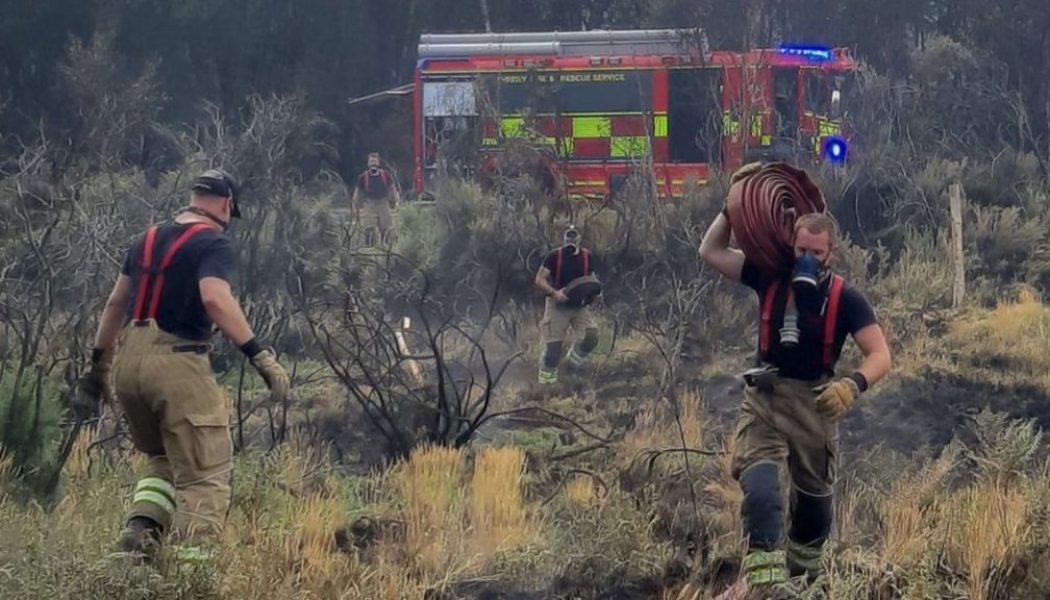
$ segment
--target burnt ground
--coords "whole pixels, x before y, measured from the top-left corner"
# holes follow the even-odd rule
[[[554,582],[549,589],[530,589],[498,582],[488,581],[464,582],[457,584],[446,590],[429,592],[425,597],[426,600],[610,600],[640,600],[660,597],[663,586],[656,578],[631,578],[626,576],[606,575],[598,579],[590,578],[584,572],[570,578],[562,578]]]
[[[1035,418],[1041,427],[1050,426],[1050,395],[1036,386],[1003,386],[941,370],[930,370],[918,376],[895,377],[865,395],[841,426],[842,472],[848,474],[861,468],[864,458],[874,451],[889,451],[899,455],[924,457],[936,452],[957,436],[967,439],[966,424],[969,416],[986,408],[1016,417]],[[592,570],[585,566],[541,589],[526,582],[490,580],[466,581],[426,594],[429,600],[469,600],[612,599],[630,600],[659,597],[660,590],[689,577],[689,565],[682,565],[685,570],[666,568],[662,574],[612,573],[598,564]],[[562,393],[572,390],[584,391],[598,386],[597,398],[575,407],[581,420],[599,428],[623,429],[643,405],[653,401],[654,373],[644,365],[628,363],[584,373],[567,373],[559,388]],[[718,375],[686,381],[687,387],[700,388],[713,429],[720,433],[732,432],[744,384],[737,375]],[[525,430],[556,429],[562,434],[571,433],[572,428],[541,417],[519,423],[499,419],[486,428],[488,435],[503,430]],[[736,571],[734,565],[725,564],[699,576],[720,588]],[[544,406],[546,394],[529,385],[522,400]],[[514,377],[534,377],[534,366],[529,365],[514,373]],[[553,446],[568,443],[563,439],[550,441]]]
[[[1034,418],[1041,427],[1050,428],[1050,395],[1036,386],[1001,386],[943,371],[931,370],[918,377],[904,377],[875,388],[860,399],[857,406],[842,423],[840,435],[843,466],[846,471],[857,458],[878,446],[907,456],[935,452],[959,435],[965,436],[968,417],[986,408],[1018,418]],[[709,415],[722,431],[729,431],[736,416],[738,404],[743,393],[743,385],[737,377],[717,376],[700,382]]]

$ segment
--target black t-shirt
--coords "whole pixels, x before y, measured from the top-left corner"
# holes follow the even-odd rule
[[[363,193],[366,198],[374,200],[380,200],[386,198],[389,193],[392,183],[392,179],[389,173],[385,169],[379,168],[377,174],[373,175],[367,170],[360,174],[357,183],[357,188]]]
[[[189,340],[206,341],[211,335],[212,323],[204,309],[198,284],[201,279],[208,277],[217,277],[230,282],[235,263],[235,253],[231,238],[212,228],[208,228],[197,233],[182,245],[175,255],[171,265],[164,273],[165,277],[156,318],[159,328],[169,333]],[[132,293],[125,311],[126,320],[132,320],[137,297],[141,273],[145,235],[137,238],[125,258],[121,273],[131,277]],[[158,267],[169,246],[190,224],[166,223],[159,226],[154,241],[152,264]],[[149,290],[146,297],[147,306],[153,292]]]
[[[556,289],[562,289],[570,282],[577,278],[593,273],[593,258],[589,250],[583,249],[576,254],[564,247],[550,253],[545,257],[542,266],[550,271],[549,283]],[[558,259],[559,253],[561,257],[560,273],[558,267]]]
[[[768,362],[777,367],[781,376],[795,379],[810,380],[817,379],[824,375],[823,358],[824,315],[800,305],[798,321],[800,336],[799,344],[793,348],[785,348],[780,345],[779,331],[783,326],[786,298],[786,292],[791,282],[785,278],[778,291],[778,299],[773,305],[770,324],[770,354]],[[852,335],[864,328],[877,322],[876,314],[866,297],[847,283],[842,290],[839,303],[832,354],[832,366],[839,359],[847,334]],[[765,292],[770,282],[751,262],[745,261],[741,276],[741,282],[755,290],[759,297],[760,308],[765,296]],[[830,286],[830,276],[821,284],[821,293],[826,295]]]

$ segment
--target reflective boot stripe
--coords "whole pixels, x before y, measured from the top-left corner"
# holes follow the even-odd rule
[[[144,502],[152,503],[160,507],[167,513],[174,513],[176,509],[176,492],[174,486],[169,482],[163,479],[150,477],[140,480],[136,486],[136,490],[133,496],[133,503]]]
[[[791,567],[796,567],[809,573],[818,573],[822,570],[823,548],[823,544],[816,546],[811,546],[798,543],[789,539],[787,551],[787,562]]]
[[[555,369],[554,371],[541,369],[539,370],[538,379],[539,383],[546,384],[551,384],[556,383],[557,379],[557,372]]]
[[[167,495],[174,502],[176,494],[176,490],[172,483],[163,479],[154,477],[148,477],[139,480],[136,487],[136,491],[148,489]]]
[[[144,502],[152,503],[160,507],[167,513],[174,513],[176,509],[176,504],[163,494],[155,492],[151,490],[143,490],[135,493],[133,497],[133,504]]]
[[[786,565],[786,555],[783,550],[776,551],[755,551],[749,552],[744,561],[744,566],[748,583],[753,586],[770,586],[785,583],[789,577]]]
[[[174,548],[176,562],[198,565],[202,565],[211,561],[213,557],[211,550],[200,546],[190,545],[181,545]]]

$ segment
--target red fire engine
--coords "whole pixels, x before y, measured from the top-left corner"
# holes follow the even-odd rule
[[[844,47],[790,46],[744,52],[709,51],[702,30],[601,31],[489,34],[425,34],[421,36],[414,88],[415,189],[425,194],[439,174],[452,172],[480,174],[497,167],[510,146],[524,144],[544,156],[553,188],[576,197],[608,197],[641,168],[654,176],[660,197],[681,196],[690,181],[703,185],[713,169],[731,170],[753,160],[845,159],[849,141],[842,122],[843,105],[855,64]]]

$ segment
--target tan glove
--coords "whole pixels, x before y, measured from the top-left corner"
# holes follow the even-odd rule
[[[78,381],[79,389],[87,396],[97,402],[110,403],[113,397],[112,386],[110,380],[110,375],[112,363],[112,356],[111,352],[106,352],[91,362],[89,369]]]
[[[819,394],[816,400],[816,406],[819,413],[826,418],[834,422],[841,420],[853,406],[860,392],[857,382],[847,377],[814,388],[813,391]]]
[[[273,402],[282,403],[287,399],[290,387],[290,380],[284,369],[278,362],[274,354],[271,350],[266,349],[254,355],[250,360],[251,364],[263,378],[271,392]]]

